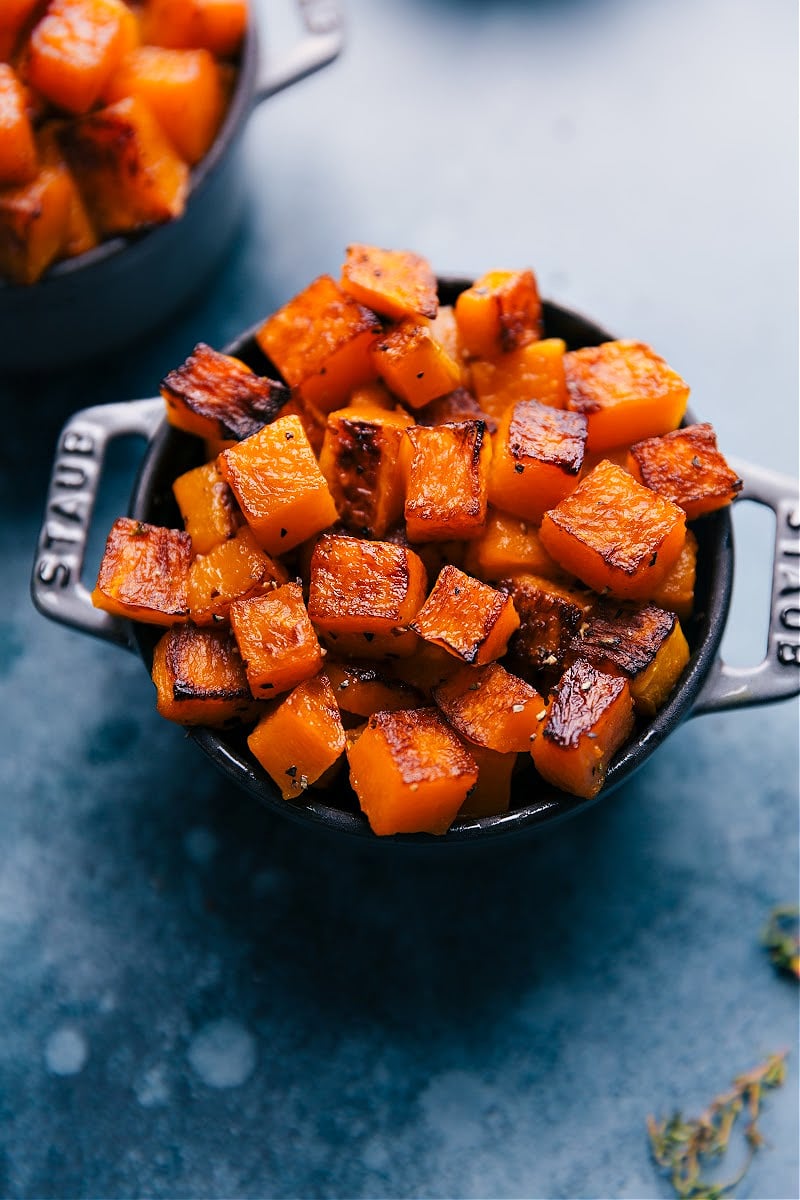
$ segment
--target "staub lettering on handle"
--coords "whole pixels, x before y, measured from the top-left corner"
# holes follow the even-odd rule
[[[58,450],[40,543],[40,553],[37,565],[37,578],[44,585],[63,589],[69,587],[80,572],[81,556],[77,551],[85,545],[93,505],[94,493],[93,489],[101,464],[100,449],[93,430],[88,428],[72,427],[63,434]]]
[[[800,540],[797,535],[800,531],[800,508],[786,506],[779,516],[779,529],[775,570],[775,619],[774,626],[778,631],[776,638],[776,655],[778,663],[785,667],[800,667]],[[783,525],[780,524],[781,515],[784,519]]]

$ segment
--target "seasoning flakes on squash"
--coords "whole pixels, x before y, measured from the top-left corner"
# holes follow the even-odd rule
[[[296,583],[287,583],[265,594],[233,601],[230,607],[230,621],[244,662],[251,691],[257,698],[270,699],[316,674],[322,666],[323,653],[303,601],[302,589]]]
[[[168,373],[160,385],[169,423],[201,438],[242,441],[273,421],[289,398],[288,388],[276,381],[256,374],[240,360],[215,350],[204,343],[198,343],[183,364]]]
[[[288,575],[283,565],[262,550],[249,527],[244,526],[229,538],[213,546],[205,553],[197,554],[190,567],[187,594],[191,619],[198,625],[207,625],[227,621],[233,600],[262,593],[288,582]]]
[[[325,674],[321,673],[300,683],[263,715],[247,739],[249,749],[271,777],[286,800],[304,800],[309,786],[320,780],[334,765],[345,751],[345,733],[330,681]]]
[[[501,754],[527,752],[538,729],[543,699],[535,688],[507,670],[499,663],[494,662],[478,668],[464,667],[433,689],[433,698],[450,724],[467,740]]]
[[[493,451],[489,482],[489,498],[496,507],[535,522],[541,520],[545,511],[554,507],[575,488],[581,471],[587,434],[586,419],[583,414],[561,411],[533,399],[511,405],[500,420],[493,442]]]
[[[128,518],[118,518],[114,523],[108,537],[92,597],[95,606],[116,615],[151,624],[167,625],[188,620],[188,578],[191,559],[191,539],[186,532],[153,525]]]
[[[541,337],[542,327],[542,308],[536,278],[531,270],[516,271],[494,271],[484,274],[469,288],[460,293],[454,306],[456,320],[462,345],[473,358],[488,359],[513,351]]]
[[[505,653],[509,639],[519,625],[519,619],[512,600],[508,595],[466,574],[451,564],[442,569],[430,594],[410,626],[421,637],[467,663],[477,665],[493,661]]]
[[[551,678],[563,668],[569,651],[596,599],[594,595],[564,579],[556,580],[529,573],[521,573],[500,581],[499,586],[512,597],[519,619],[519,628],[512,638],[510,651],[513,662],[527,673],[543,673],[545,678]]]
[[[252,696],[239,650],[230,630],[199,629],[192,625],[172,626],[164,633],[154,649],[152,675],[157,694],[157,710],[165,718],[184,725],[224,726],[254,720],[262,707]]]
[[[486,518],[491,451],[491,441],[483,421],[463,421],[432,427],[414,426],[405,430],[408,442],[404,512],[408,537],[413,542],[468,539],[481,533]]]
[[[437,281],[428,261],[414,252],[389,250],[361,244],[352,244],[346,248],[346,258],[342,271],[342,287],[360,303],[390,320],[399,320],[406,316],[421,316],[434,319],[438,310]]]
[[[638,481],[681,507],[691,520],[730,504],[742,489],[742,481],[730,467],[718,448],[716,435],[710,424],[704,423],[685,427],[656,438],[645,439],[631,446],[627,467]]]

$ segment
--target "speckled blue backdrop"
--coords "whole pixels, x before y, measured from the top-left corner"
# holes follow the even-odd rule
[[[48,623],[30,607],[28,581],[52,448],[66,413],[85,404],[154,393],[159,378],[201,338],[219,346],[323,270],[336,270],[348,240],[408,246],[427,254],[440,272],[476,273],[497,265],[533,265],[547,295],[592,314],[618,333],[652,342],[692,383],[695,412],[714,423],[727,453],[797,473],[797,11],[791,0],[562,0],[406,0],[387,5],[350,0],[348,46],[339,63],[258,111],[248,129],[249,212],[223,269],[175,322],[116,360],[42,381],[4,381],[0,545],[4,598],[0,620],[0,1194],[11,1197],[668,1197],[672,1190],[649,1161],[644,1117],[680,1106],[695,1113],[736,1075],[779,1047],[792,1047],[787,1085],[767,1099],[762,1126],[768,1141],[736,1195],[776,1200],[798,1196],[797,989],[770,968],[758,940],[770,907],[798,895],[797,704],[700,718],[680,728],[642,773],[612,798],[540,839],[483,857],[415,859],[308,837],[231,789],[184,736],[155,716],[151,682],[134,656]],[[727,658],[754,662],[763,648],[768,590],[769,520],[744,507],[736,519],[738,580]],[[125,506],[139,447],[117,447],[98,513],[99,536]],[[293,32],[282,3],[262,4],[272,54]]]

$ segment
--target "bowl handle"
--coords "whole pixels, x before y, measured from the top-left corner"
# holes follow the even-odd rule
[[[342,12],[336,0],[296,0],[306,33],[289,53],[275,64],[268,64],[257,83],[254,99],[256,105],[332,62],[340,53],[344,38],[344,25]]]
[[[33,603],[43,615],[82,631],[105,639],[129,649],[133,648],[128,622],[93,606],[90,592],[80,580],[107,448],[110,442],[118,437],[139,435],[149,440],[164,417],[164,401],[160,398],[115,403],[87,408],[72,415],[59,435],[32,575],[31,588]]]
[[[787,699],[800,693],[800,500],[797,482],[760,467],[732,460],[731,465],[744,482],[740,497],[769,507],[776,515],[776,531],[766,657],[760,664],[750,668],[731,667],[717,658],[692,710],[695,715]]]

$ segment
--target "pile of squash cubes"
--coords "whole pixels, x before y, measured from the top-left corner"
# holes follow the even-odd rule
[[[247,0],[147,0],[133,5],[121,0],[0,0],[0,276],[18,284],[34,284],[55,261],[86,253],[104,239],[166,222],[184,212],[191,170],[208,152],[223,120],[236,74],[234,62],[247,26]]]
[[[173,481],[184,529],[166,529],[123,518],[111,530],[94,595],[95,604],[116,614],[169,626],[155,649],[153,672],[159,712],[182,724],[251,724],[246,744],[287,800],[302,802],[308,791],[344,775],[375,834],[444,833],[457,817],[487,816],[508,810],[515,773],[530,767],[522,804],[534,798],[537,776],[575,796],[593,798],[603,785],[609,763],[636,727],[664,705],[690,656],[682,627],[692,612],[698,541],[685,522],[732,501],[741,486],[705,424],[681,428],[689,387],[649,346],[628,340],[569,350],[561,339],[542,336],[542,306],[532,271],[491,271],[444,306],[428,262],[414,253],[349,246],[339,281],[323,274],[265,321],[255,337],[271,368],[264,375],[202,344],[161,385],[169,422],[204,442],[205,462]]]

